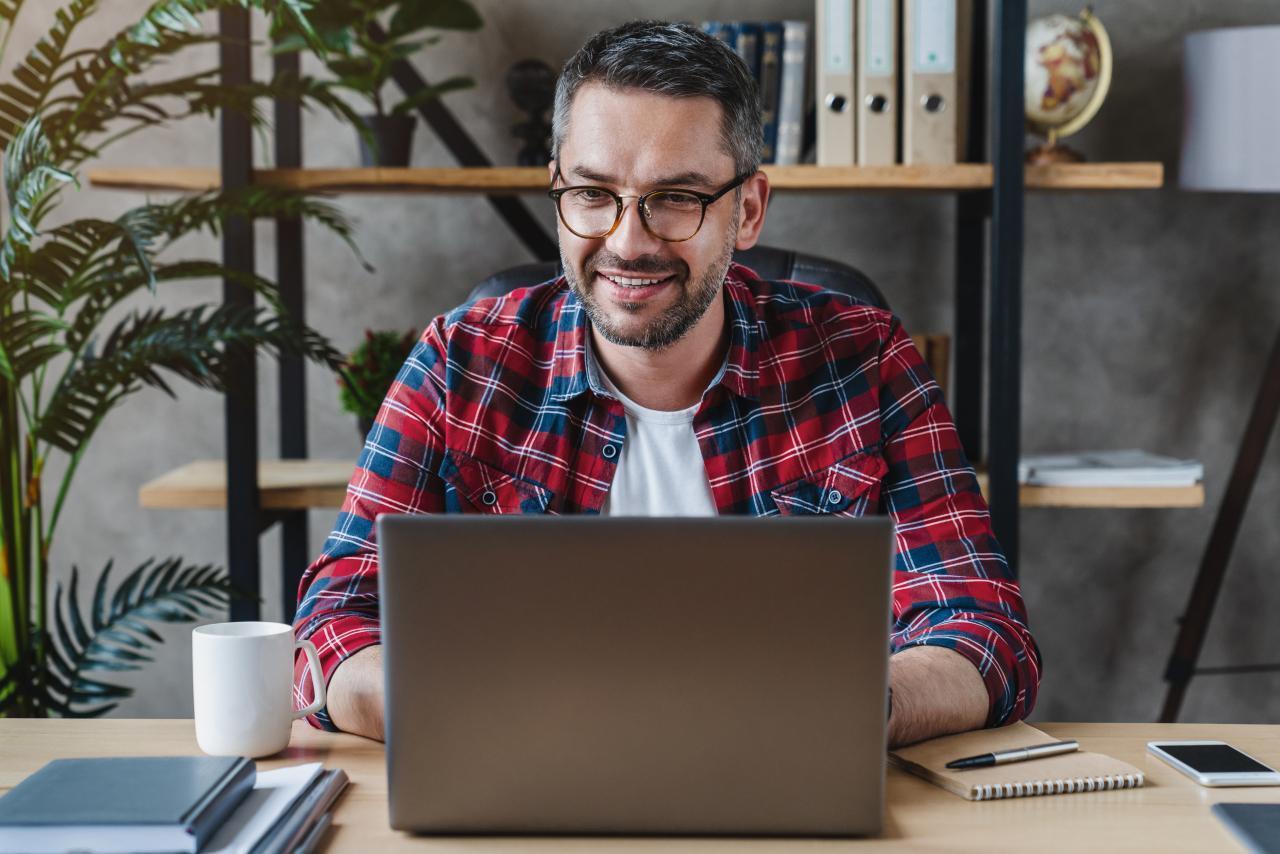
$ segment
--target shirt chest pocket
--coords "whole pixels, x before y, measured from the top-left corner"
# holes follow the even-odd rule
[[[857,453],[811,475],[775,488],[771,493],[781,515],[808,515],[821,514],[847,516],[861,516],[877,513],[879,509],[882,481],[888,467],[877,451]]]
[[[445,503],[456,505],[447,508],[455,512],[497,514],[537,514],[546,512],[552,493],[541,485],[512,475],[490,464],[465,455],[453,455],[441,475],[452,488],[454,501]]]

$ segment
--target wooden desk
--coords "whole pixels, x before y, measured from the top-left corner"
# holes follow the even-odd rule
[[[1280,802],[1280,788],[1203,789],[1145,753],[1145,741],[1162,738],[1217,738],[1226,740],[1274,766],[1280,766],[1280,725],[1036,724],[1056,737],[1077,737],[1084,748],[1127,760],[1147,773],[1144,789],[970,803],[894,768],[889,769],[886,829],[880,838],[853,841],[833,840],[566,838],[414,838],[389,829],[387,822],[385,762],[381,744],[352,736],[322,733],[298,722],[288,751],[258,764],[263,769],[316,760],[345,770],[353,782],[339,803],[323,849],[328,852],[375,852],[406,849],[453,854],[492,852],[647,852],[651,851],[762,852],[967,851],[1179,851],[1196,852],[1241,850],[1208,810],[1214,801]],[[0,791],[7,791],[50,759],[63,757],[198,754],[191,720],[0,720]]]

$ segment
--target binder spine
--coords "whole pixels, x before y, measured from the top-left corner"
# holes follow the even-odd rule
[[[817,161],[819,165],[854,165],[856,152],[855,122],[857,114],[855,80],[855,33],[854,0],[816,0],[815,61],[816,124],[817,134]]]
[[[1139,772],[1135,774],[1111,775],[1100,777],[1034,781],[1025,783],[987,784],[974,787],[972,799],[977,801],[1083,792],[1103,791],[1143,787],[1145,780],[1143,773]]]

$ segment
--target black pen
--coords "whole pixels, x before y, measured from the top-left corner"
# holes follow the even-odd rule
[[[946,764],[947,769],[964,769],[993,766],[1074,752],[1079,748],[1078,742],[1074,740],[1062,741],[978,755],[954,760]]]

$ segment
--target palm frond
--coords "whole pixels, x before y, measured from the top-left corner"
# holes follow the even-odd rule
[[[89,218],[66,223],[45,233],[39,246],[32,251],[19,255],[14,266],[16,284],[62,314],[75,302],[93,292],[96,281],[109,272],[117,276],[135,273],[154,291],[155,280],[152,253],[153,234],[128,214],[113,222]]]
[[[5,232],[0,250],[0,273],[8,278],[17,246],[28,246],[37,233],[37,223],[31,219],[32,211],[55,183],[75,182],[75,176],[57,167],[38,114],[23,126],[4,152],[4,179],[10,216],[9,227]]]
[[[355,243],[352,225],[336,206],[327,201],[289,189],[255,185],[226,191],[220,190],[189,196],[163,206],[148,206],[143,209],[165,224],[165,235],[170,241],[193,232],[205,230],[218,237],[225,220],[234,217],[250,219],[280,217],[305,219],[323,226],[343,240],[369,272],[374,270],[363,257]]]
[[[78,354],[89,340],[106,314],[131,295],[152,283],[185,282],[206,279],[219,279],[228,280],[247,288],[266,301],[272,311],[282,314],[285,310],[275,284],[261,275],[228,268],[216,262],[199,260],[186,260],[155,266],[150,277],[145,276],[139,271],[106,271],[85,280],[77,291],[67,295],[72,300],[83,298],[67,335],[66,342],[69,350]]]
[[[21,126],[39,111],[62,80],[60,74],[69,61],[66,50],[75,29],[97,9],[98,0],[72,0],[72,2],[54,13],[55,23],[13,70],[14,84],[0,84],[0,147],[6,147]]]
[[[90,615],[83,614],[77,589],[79,573],[73,565],[64,603],[62,584],[56,586],[54,600],[54,627],[48,641],[47,705],[51,712],[67,717],[96,717],[115,707],[115,701],[132,695],[132,689],[85,675],[94,671],[122,672],[136,670],[153,659],[150,653],[164,639],[145,622],[189,623],[226,608],[233,596],[238,595],[221,570],[213,566],[184,566],[181,558],[174,557],[158,562],[149,559],[128,575],[113,594],[108,596],[108,579],[113,565],[109,562],[97,579]]]
[[[162,309],[136,312],[116,326],[107,338],[99,355],[87,354],[59,383],[33,431],[36,437],[70,453],[87,441],[110,410],[123,398],[149,385],[174,395],[161,370],[194,385],[221,392],[228,390],[228,352],[242,345],[264,348],[275,353],[297,354],[335,367],[342,356],[319,334],[284,317],[266,314],[262,310],[238,306],[200,306],[169,314]]]
[[[48,342],[50,338],[68,329],[67,324],[58,318],[36,310],[15,309],[6,314],[0,314],[0,377],[14,385],[51,359],[66,350],[63,345]]]

